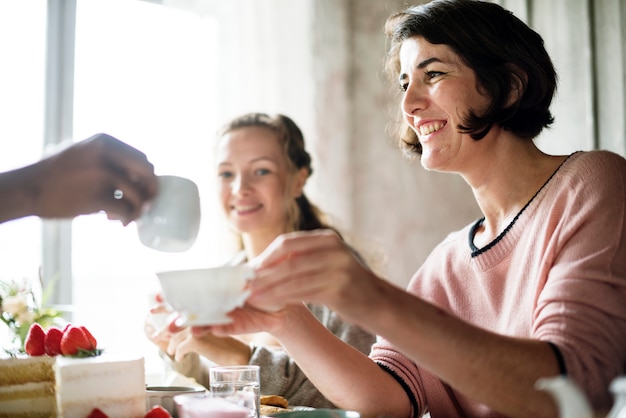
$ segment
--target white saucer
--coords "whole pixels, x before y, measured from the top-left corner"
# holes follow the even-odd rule
[[[218,316],[200,318],[196,317],[189,318],[185,316],[179,319],[177,325],[184,326],[184,327],[191,326],[202,326],[219,325],[231,323],[234,321],[226,315],[216,315]]]

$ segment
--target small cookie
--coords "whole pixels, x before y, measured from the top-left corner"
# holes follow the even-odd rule
[[[267,405],[261,405],[260,408],[260,415],[263,416],[272,416],[272,415],[291,411],[288,409],[282,408],[282,407]]]
[[[263,396],[260,396],[260,404],[263,405],[275,406],[283,408],[288,408],[288,401],[284,397],[277,395],[267,395]]]

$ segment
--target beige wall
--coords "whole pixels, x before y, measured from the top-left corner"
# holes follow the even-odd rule
[[[404,9],[404,1],[371,1],[366,8],[362,1],[354,0],[350,2],[352,31],[350,42],[352,53],[350,88],[352,123],[351,152],[348,156],[353,160],[350,175],[354,177],[353,184],[351,226],[359,237],[369,246],[377,260],[384,256],[382,272],[391,280],[404,286],[435,244],[444,238],[446,234],[477,218],[479,214],[469,189],[459,176],[429,172],[423,169],[418,161],[408,161],[399,151],[396,138],[391,136],[390,122],[397,120],[398,90],[387,82],[382,71],[382,62],[386,49],[386,42],[382,30],[385,19],[390,13]]]
[[[223,59],[220,63],[220,86],[227,95],[220,107],[222,119],[244,111],[256,110],[283,112],[293,117],[304,130],[309,149],[314,156],[314,175],[306,188],[310,197],[333,216],[338,226],[348,233],[358,247],[374,259],[376,268],[392,281],[404,286],[435,244],[447,234],[480,216],[468,187],[455,175],[426,172],[417,161],[412,163],[403,159],[396,147],[396,141],[387,134],[387,126],[395,114],[396,100],[381,71],[386,44],[382,29],[386,16],[407,6],[404,0],[239,0],[220,1],[168,0],[173,3],[190,5],[220,15]],[[553,108],[557,119],[556,126],[539,139],[540,146],[548,152],[568,153],[578,149],[608,148],[624,155],[626,150],[624,50],[626,6],[624,0],[502,0],[501,3],[542,33],[560,75],[560,88]]]

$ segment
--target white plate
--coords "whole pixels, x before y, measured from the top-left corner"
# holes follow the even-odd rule
[[[349,411],[337,409],[320,409],[310,408],[312,409],[301,410],[297,410],[286,412],[282,412],[274,414],[268,416],[275,418],[360,418],[360,413],[353,411]]]

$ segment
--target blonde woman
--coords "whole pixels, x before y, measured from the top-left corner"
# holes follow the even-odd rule
[[[231,262],[240,263],[258,256],[277,237],[283,233],[302,230],[333,229],[324,219],[324,214],[305,196],[304,187],[312,172],[311,158],[306,150],[303,135],[298,126],[288,116],[251,113],[233,119],[219,132],[216,156],[216,171],[219,201],[230,226],[240,237],[241,249]],[[195,336],[188,328],[172,334],[168,332],[154,335],[152,329],[147,330],[149,338],[168,354],[174,368],[185,375],[193,377],[200,383],[208,387],[208,366],[212,364],[227,365],[254,364],[261,366],[261,390],[263,394],[277,394],[287,398],[290,404],[317,407],[334,407],[311,383],[293,360],[269,334],[256,334],[238,338],[213,336],[210,332]],[[323,326],[338,338],[366,355],[375,341],[374,335],[344,321],[326,306],[307,304],[307,308]]]

